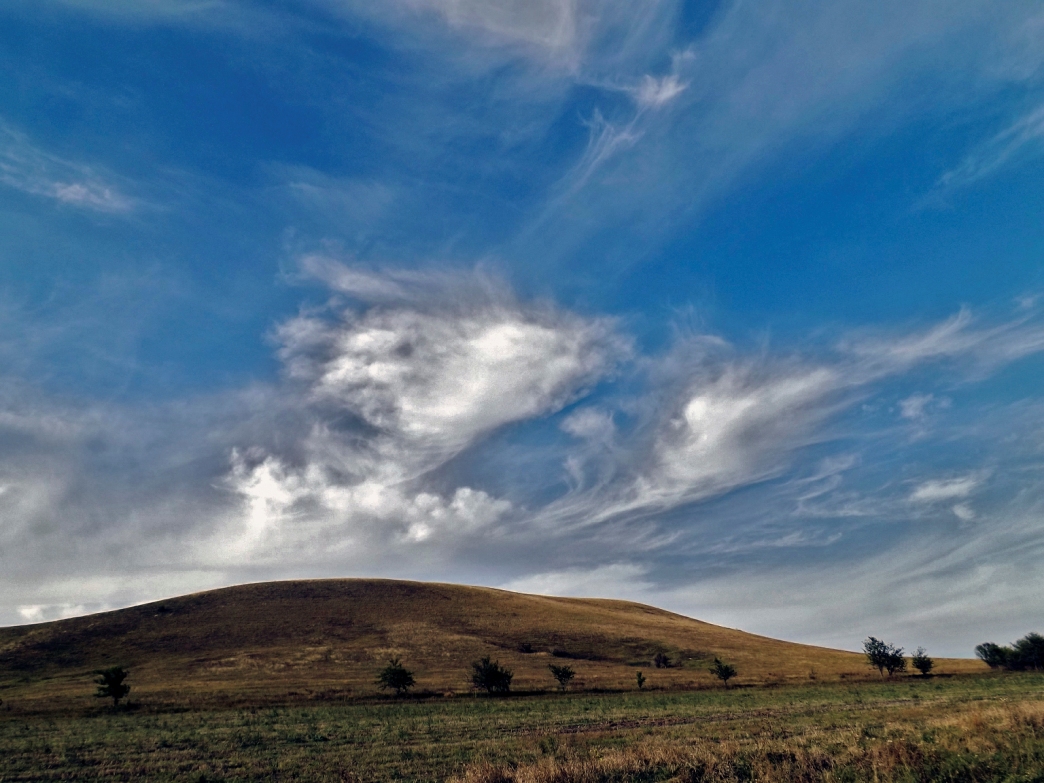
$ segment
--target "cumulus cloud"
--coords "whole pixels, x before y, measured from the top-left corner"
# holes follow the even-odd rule
[[[429,475],[488,434],[506,425],[537,418],[561,409],[608,375],[630,349],[609,320],[581,318],[553,307],[519,303],[502,288],[479,274],[369,273],[314,257],[306,260],[305,269],[329,282],[336,290],[372,303],[322,314],[303,314],[282,324],[276,333],[288,378],[315,420],[309,432],[294,443],[293,456],[235,451],[229,484],[244,500],[248,510],[238,546],[254,547],[263,539],[276,540],[296,527],[312,537],[316,531],[295,521],[303,515],[328,527],[343,528],[345,537],[389,534],[411,542],[471,533],[506,516],[512,505],[466,485],[442,493],[425,487]]]
[[[0,121],[0,183],[32,195],[51,199],[61,204],[104,213],[119,214],[131,211],[135,205],[134,200],[125,194],[107,177],[100,174],[90,167],[63,159],[38,148],[26,136]]]

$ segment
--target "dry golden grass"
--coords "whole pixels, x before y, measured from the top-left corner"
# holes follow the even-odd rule
[[[189,707],[143,701],[118,710],[97,702],[90,710],[43,713],[17,700],[0,706],[0,781],[225,781],[231,783],[266,780],[389,783],[404,780],[435,783],[452,779],[473,783],[496,781],[579,783],[715,780],[904,781],[1044,781],[1044,675],[1032,673],[989,673],[979,676],[919,678],[704,690],[544,693],[508,698],[483,697],[302,701],[278,705],[233,707],[211,702]]]
[[[484,588],[399,581],[346,579],[265,583],[222,589],[90,616],[37,625],[0,629],[0,697],[44,710],[91,706],[90,673],[103,666],[122,665],[131,670],[132,699],[157,704],[216,702],[250,704],[299,698],[355,698],[375,695],[374,675],[389,657],[398,656],[416,674],[418,690],[442,694],[469,691],[469,661],[489,654],[515,672],[513,690],[549,690],[554,686],[547,663],[569,663],[577,672],[574,690],[633,689],[639,666],[653,688],[695,688],[718,687],[706,668],[715,655],[736,665],[736,686],[877,678],[859,654],[779,641],[705,623],[647,606],[622,601],[544,597]],[[977,660],[939,660],[940,674],[983,671]],[[651,669],[652,657],[662,650],[678,664],[670,669]]]
[[[689,738],[653,739],[603,751],[543,758],[533,763],[499,765],[485,760],[470,765],[451,783],[624,783],[628,781],[670,781],[678,783],[752,781],[768,783],[843,781],[1005,780],[1010,781],[1038,781],[1044,779],[1044,703],[1029,700],[1012,705],[970,706],[947,705],[950,711],[934,719],[917,710],[893,710],[885,724],[854,720],[850,726],[766,736],[755,732],[734,732],[736,738],[713,740]],[[1039,698],[1038,692],[1026,697]]]

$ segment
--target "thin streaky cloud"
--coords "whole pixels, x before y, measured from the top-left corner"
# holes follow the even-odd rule
[[[68,206],[110,214],[124,214],[132,211],[136,205],[135,200],[123,193],[111,178],[102,175],[90,166],[70,161],[46,152],[31,142],[27,136],[0,121],[0,183],[34,196],[43,197]]]
[[[936,190],[950,190],[969,186],[1007,167],[1041,156],[1044,152],[1044,104],[1032,109],[995,135],[971,151],[959,165],[940,176],[936,186]]]

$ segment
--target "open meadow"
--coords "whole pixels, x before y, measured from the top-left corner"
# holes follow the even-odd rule
[[[1044,674],[992,671],[979,660],[938,659],[932,676],[881,676],[860,654],[764,638],[629,602],[535,596],[478,588],[380,580],[328,580],[245,585],[84,617],[0,630],[0,782],[61,780],[236,781],[525,781],[796,780],[1044,780]],[[514,673],[508,694],[476,693],[471,663],[487,656]],[[112,666],[126,667],[131,692],[118,707],[95,695],[97,672]],[[401,659],[417,680],[407,696],[378,689],[377,675],[391,658]],[[708,671],[718,658],[738,669],[726,688]],[[561,691],[550,670],[566,666],[576,675]]]
[[[261,707],[157,707],[133,699],[125,710],[94,703],[73,713],[0,709],[0,781],[62,780],[239,781],[268,780],[331,781],[530,781],[863,780],[1044,781],[1044,675],[1022,673],[926,678],[905,676],[893,680],[705,690],[513,695],[506,698],[466,696],[347,701],[298,698]]]

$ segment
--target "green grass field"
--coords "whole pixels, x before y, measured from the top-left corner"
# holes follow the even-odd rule
[[[132,699],[127,709],[114,710],[98,702],[65,714],[0,706],[0,781],[51,780],[223,780],[436,781],[454,779],[478,783],[509,781],[863,780],[1044,781],[1044,674],[991,674],[857,683],[829,683],[691,691],[538,694],[500,698],[465,696],[342,702],[298,700],[262,707],[166,707]]]

